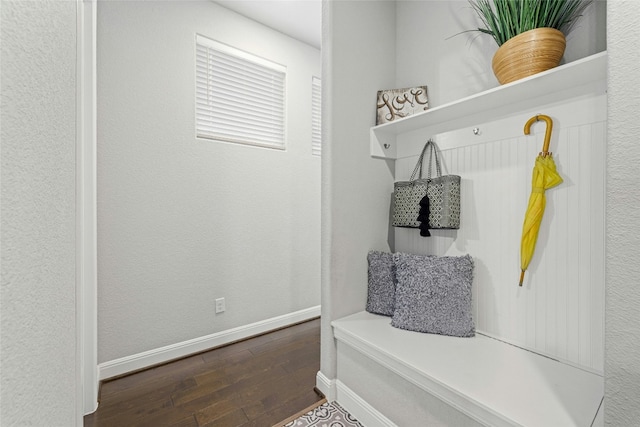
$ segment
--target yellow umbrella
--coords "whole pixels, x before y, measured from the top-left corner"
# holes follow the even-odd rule
[[[534,252],[538,234],[545,208],[546,203],[545,190],[558,185],[564,181],[556,171],[556,166],[551,153],[548,151],[552,129],[552,122],[551,118],[545,115],[537,115],[528,120],[524,128],[525,135],[530,134],[530,128],[533,123],[537,121],[544,120],[547,124],[544,145],[535,162],[532,178],[532,189],[524,221],[521,244],[521,272],[519,286],[522,286],[525,272],[532,258]]]

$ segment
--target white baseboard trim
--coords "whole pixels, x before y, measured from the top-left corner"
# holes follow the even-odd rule
[[[102,380],[118,376],[200,352],[280,328],[320,316],[320,305],[310,308],[279,316],[247,325],[155,349],[98,364],[98,370],[99,379]]]
[[[369,427],[397,427],[396,425],[359,396],[352,390],[339,380],[335,380],[335,385],[337,393],[336,401],[363,425]]]
[[[331,380],[327,377],[319,370],[316,376],[316,387],[319,391],[323,393],[328,402],[336,401],[336,380]]]

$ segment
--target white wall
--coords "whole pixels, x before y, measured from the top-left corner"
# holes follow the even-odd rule
[[[320,298],[320,158],[311,154],[311,75],[320,75],[320,52],[208,1],[100,2],[98,10],[98,240],[99,362],[105,362],[319,305]],[[194,44],[196,32],[287,66],[287,151],[266,149],[194,138]],[[226,297],[226,313],[214,314],[214,299]]]
[[[395,4],[387,1],[323,2],[323,133],[324,153],[322,175],[323,184],[322,205],[322,342],[321,371],[329,380],[336,377],[336,351],[330,324],[333,320],[364,309],[366,298],[367,267],[366,254],[370,249],[389,250],[388,214],[383,207],[388,206],[393,188],[393,163],[370,158],[369,153],[369,128],[375,124],[375,98],[377,90],[394,86]]]
[[[640,39],[637,29],[640,25],[640,1],[608,1],[608,51],[609,59],[608,112],[609,116],[607,170],[607,200],[606,204],[607,228],[606,252],[607,256],[606,275],[605,370],[605,424],[613,426],[635,426],[640,418],[640,352],[638,348],[640,341],[640,290],[638,286],[640,271],[637,255],[640,251],[640,214],[637,208],[640,204],[640,192],[638,184],[638,165],[640,161],[640,125],[637,116],[640,105],[640,92],[637,85],[640,80],[640,72],[638,68]]]
[[[76,90],[76,3],[72,1],[26,2],[3,2],[1,6],[2,71],[1,76],[1,197],[0,202],[2,234],[1,239],[2,275],[0,291],[1,346],[0,351],[1,383],[0,424],[4,426],[74,426],[79,419],[76,347],[75,205]]]

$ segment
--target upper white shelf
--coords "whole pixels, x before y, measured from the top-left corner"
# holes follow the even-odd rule
[[[606,90],[607,67],[607,52],[602,52],[520,80],[479,93],[456,101],[432,108],[424,112],[371,128],[371,156],[388,159],[396,159],[396,136],[421,129],[425,129],[432,135],[482,123],[502,118],[510,114],[536,108],[541,105],[555,102],[587,94]]]

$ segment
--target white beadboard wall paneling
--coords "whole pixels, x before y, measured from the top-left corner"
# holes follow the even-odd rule
[[[474,313],[477,331],[596,373],[603,373],[605,156],[606,148],[606,99],[604,94],[557,105],[549,105],[532,112],[489,123],[478,124],[481,134],[474,136],[471,127],[433,136],[441,148],[444,162],[443,172],[462,176],[461,225],[460,230],[433,230],[431,238],[422,238],[415,229],[396,228],[395,249],[399,252],[445,255],[471,254],[475,261],[474,296]],[[538,113],[551,116],[554,123],[550,147],[564,183],[546,192],[547,202],[535,253],[525,277],[524,287],[518,287],[522,225],[531,187],[531,174],[535,159],[543,144],[546,127],[544,122],[534,123],[529,136],[522,134],[527,119]],[[411,157],[396,159],[396,180],[407,180],[417,160],[418,148]],[[416,137],[401,134],[398,139]]]

